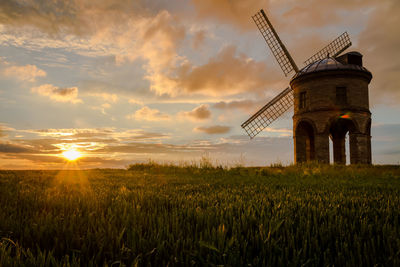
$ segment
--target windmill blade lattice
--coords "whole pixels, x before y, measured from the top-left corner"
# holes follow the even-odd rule
[[[326,58],[328,54],[332,57],[336,57],[337,56],[344,51],[349,47],[352,45],[350,38],[347,32],[345,32],[342,34],[329,44],[304,62],[307,65],[318,60]]]
[[[293,94],[293,88],[288,87],[279,94],[241,125],[245,130],[252,140],[255,136],[262,131],[269,125],[283,114],[291,107],[293,106],[294,99]]]
[[[279,64],[282,70],[286,76],[293,71],[298,72],[298,68],[277,34],[272,25],[268,19],[264,11],[262,9],[252,17],[252,18],[257,26],[268,45]]]

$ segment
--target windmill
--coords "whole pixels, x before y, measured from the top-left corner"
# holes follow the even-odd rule
[[[370,114],[368,104],[368,84],[372,77],[371,73],[362,66],[362,55],[357,52],[352,52],[339,56],[343,52],[352,45],[349,36],[346,31],[304,62],[306,67],[299,69],[262,9],[251,17],[257,26],[286,77],[294,72],[289,86],[280,93],[241,125],[250,137],[252,139],[291,108],[295,105],[294,128],[294,136],[304,136],[304,141],[295,142],[295,161],[300,162],[310,160],[318,160],[324,162],[329,162],[329,136],[335,136],[338,141],[334,144],[335,162],[343,162],[345,155],[342,145],[344,139],[343,134],[332,134],[336,128],[327,130],[325,126],[324,133],[328,138],[323,145],[323,149],[319,145],[317,138],[321,133],[315,124],[320,123],[321,118],[316,117],[316,111],[321,109],[321,103],[317,109],[313,96],[320,97],[315,90],[304,89],[298,80],[302,80],[303,76],[308,76],[315,80],[315,84],[319,83],[328,76],[336,71],[336,77],[342,75],[345,79],[353,77],[363,72],[366,80],[367,100],[367,105],[363,104],[357,108],[362,114],[359,116],[367,116],[370,124]],[[371,159],[370,144],[370,137],[366,142],[366,146],[358,149],[359,144],[354,143],[352,152],[352,163],[370,163]],[[331,124],[346,112],[354,110],[354,105],[350,106],[348,102],[339,105],[322,107],[330,112],[318,117],[325,116],[330,120],[324,124]],[[363,89],[348,89],[346,79],[343,84],[336,85],[338,79],[332,77],[327,81],[334,85],[337,99],[339,87],[343,97],[351,96],[354,91],[365,90],[363,83]],[[298,134],[296,132],[297,122],[308,116],[307,120],[312,125]],[[355,127],[350,132],[351,122],[345,122],[347,132],[369,135],[367,132]],[[326,99],[318,102],[335,103],[332,95],[328,89]],[[369,150],[369,157],[361,158],[362,150]],[[313,105],[305,107],[308,102]],[[325,152],[328,143],[328,154]],[[307,85],[310,89],[314,85]],[[292,87],[298,87],[297,91]]]

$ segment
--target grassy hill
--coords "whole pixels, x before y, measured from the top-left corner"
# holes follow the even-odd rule
[[[104,169],[79,171],[0,171],[0,266],[95,266],[216,266],[329,266],[400,266],[400,168],[396,166],[329,166],[309,165],[284,167],[252,168],[215,168],[207,165],[182,167],[151,164],[136,164],[125,170]]]

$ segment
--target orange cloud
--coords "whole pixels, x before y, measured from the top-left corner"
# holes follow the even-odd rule
[[[56,36],[61,33],[66,34],[72,33],[79,36],[97,33],[112,24],[120,23],[121,20],[124,20],[137,13],[143,13],[144,9],[138,4],[133,4],[128,0],[98,0],[94,1],[90,0],[52,1],[23,1],[23,2],[8,0],[2,0],[0,4],[0,23],[16,27],[34,27],[51,35]]]
[[[384,1],[380,2],[370,19],[365,29],[360,35],[358,45],[360,51],[364,54],[363,63],[372,72],[373,76],[370,88],[370,101],[374,104],[381,101],[382,102],[390,103],[397,106],[400,99],[400,74],[399,76],[400,66],[399,48],[400,46],[400,15],[400,1],[392,0],[394,1]]]
[[[276,1],[270,0],[249,0],[245,1],[239,0],[192,0],[195,10],[199,19],[210,19],[225,24],[231,25],[238,29],[245,30],[256,31],[256,28],[251,17],[261,9],[264,9],[272,22],[278,29],[291,30],[291,33],[299,32],[300,27],[320,27],[328,25],[332,25],[341,21],[346,14],[342,11],[360,11],[377,4],[377,0],[327,0],[323,1],[317,0],[305,0],[301,1],[285,0]],[[389,0],[394,2],[395,0]]]
[[[226,46],[214,57],[209,60],[206,64],[199,66],[193,66],[188,62],[175,69],[174,73],[165,74],[159,73],[151,80],[152,84],[151,88],[160,95],[166,94],[175,95],[179,95],[193,93],[199,93],[213,96],[232,95],[245,92],[251,92],[262,91],[267,86],[279,81],[278,76],[273,74],[271,70],[269,70],[264,62],[259,62],[247,57],[242,53],[237,53],[236,46]]]
[[[82,100],[78,98],[78,88],[76,87],[66,88],[62,88],[49,84],[45,84],[38,87],[35,87],[31,88],[31,92],[36,93],[43,96],[46,96],[53,100],[57,102],[70,102],[75,104],[78,103],[83,103],[83,101]]]
[[[203,120],[207,119],[211,117],[211,112],[208,105],[203,104],[199,106],[188,112],[183,112],[179,113],[180,116],[189,118],[193,120]]]
[[[4,69],[2,70],[2,74],[7,77],[13,77],[18,79],[22,81],[27,81],[32,82],[36,81],[37,76],[38,77],[44,77],[48,74],[43,70],[38,68],[37,66],[29,64],[22,66],[13,65],[13,64],[3,60],[1,64],[5,65]]]
[[[201,132],[208,134],[224,134],[229,132],[231,128],[231,127],[226,126],[222,126],[216,125],[217,126],[203,127],[198,127],[194,129],[194,131]]]
[[[144,107],[138,110],[134,113],[130,115],[127,116],[128,119],[142,120],[147,121],[158,121],[169,120],[172,118],[167,114],[163,113],[156,109],[152,109],[146,106],[144,106]]]
[[[217,1],[213,0],[191,0],[195,7],[195,10],[199,18],[203,19],[206,18],[211,18],[223,23],[233,24],[241,29],[249,29],[253,30],[252,22],[250,17],[260,9],[262,8],[266,8],[270,5],[268,0],[220,0]]]
[[[182,73],[180,77],[180,84],[186,92],[205,92],[212,95],[231,95],[243,92],[258,91],[266,88],[264,87],[278,80],[271,78],[272,75],[264,62],[259,62],[247,57],[245,54],[237,53],[236,46],[227,46],[220,51],[215,57],[210,59],[205,65],[182,69]]]

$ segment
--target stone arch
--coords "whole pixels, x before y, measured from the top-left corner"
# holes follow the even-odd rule
[[[303,122],[305,122],[309,124],[313,129],[314,133],[316,134],[318,133],[318,129],[317,126],[313,120],[309,118],[304,118],[304,117],[300,119],[295,123],[295,129],[297,129],[298,125]]]
[[[349,118],[343,118],[344,115],[340,116],[335,115],[335,116],[330,117],[326,125],[325,126],[324,132],[330,134],[330,130],[333,124],[334,124],[339,120],[343,120],[348,121],[348,123],[352,125],[351,128],[353,133],[360,132],[360,128],[356,120]]]
[[[311,161],[315,160],[315,142],[316,130],[315,126],[311,120],[303,119],[297,123],[295,130],[294,138],[295,150],[295,159],[296,163],[303,162]]]
[[[329,130],[329,134],[331,139],[333,143],[333,157],[334,163],[341,164],[346,164],[346,157],[345,138],[347,133],[349,133],[350,163],[358,163],[359,154],[358,151],[358,138],[357,138],[360,133],[358,126],[355,121],[350,118],[337,117],[331,120],[330,119]]]

